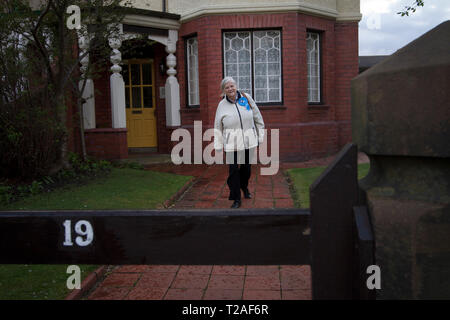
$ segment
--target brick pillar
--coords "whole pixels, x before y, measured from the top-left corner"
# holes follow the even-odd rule
[[[109,160],[124,159],[128,158],[127,132],[127,128],[102,128],[98,129],[91,129],[85,130],[86,148],[88,155],[97,159],[105,159]]]

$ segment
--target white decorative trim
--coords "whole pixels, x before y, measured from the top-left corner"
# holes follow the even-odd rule
[[[122,60],[121,56],[121,52],[117,49],[121,46],[122,42],[119,36],[116,38],[110,38],[109,40],[109,44],[112,49],[113,49],[110,58],[111,63],[113,64],[111,68],[110,68],[113,73],[120,73],[122,69],[120,66],[120,64]]]
[[[296,2],[292,3],[286,3],[282,5],[278,5],[269,3],[265,4],[260,4],[256,7],[249,4],[232,5],[233,7],[221,5],[206,5],[198,7],[182,15],[180,21],[183,23],[187,21],[203,15],[214,14],[223,14],[246,13],[261,13],[268,12],[272,13],[277,12],[287,12],[292,11],[310,13],[335,19],[339,16],[338,12],[336,10],[322,7],[307,3],[301,3]]]
[[[345,15],[340,15],[335,19],[338,21],[348,21],[359,22],[362,18],[362,14],[343,14]]]
[[[82,106],[83,123],[84,129],[92,129],[96,127],[95,108],[95,104],[94,83],[91,79],[87,78],[86,82],[82,96],[85,100],[85,102]],[[84,35],[80,32],[78,32],[79,39],[78,39],[80,51],[80,55],[84,54],[89,48],[91,39],[89,35]],[[80,61],[81,65],[80,69],[82,73],[81,78],[83,79],[79,81],[79,87],[80,91],[83,87],[83,84],[89,62],[89,54],[88,54]]]
[[[126,128],[125,96],[125,88],[123,79],[121,73],[120,73],[122,69],[120,65],[122,60],[121,52],[118,50],[122,44],[123,31],[123,27],[121,24],[117,33],[113,35],[109,38],[109,45],[113,50],[110,59],[113,65],[110,70],[112,71],[110,78],[111,107],[112,125],[113,128]]]
[[[166,81],[165,87],[166,109],[166,126],[168,127],[181,126],[180,103],[180,91],[179,84],[175,76],[169,76]]]
[[[177,63],[176,58],[174,54],[176,51],[176,45],[178,38],[178,30],[169,30],[166,47],[165,50],[168,55],[166,59],[166,64],[168,68],[167,73],[168,77],[165,84],[166,110],[166,126],[170,127],[173,126],[178,126],[181,124],[180,111],[180,98],[179,85],[178,81],[176,77],[177,72],[175,68]]]
[[[121,33],[120,38],[123,43],[125,41],[134,39],[142,37],[141,36],[141,35],[137,33],[132,33],[126,32],[122,34]]]
[[[167,46],[168,42],[168,37],[164,36],[154,35],[148,35],[148,39],[151,40],[155,41],[164,45],[165,46]]]
[[[125,99],[125,88],[123,79],[120,73],[113,73],[110,77],[111,104],[112,128],[126,128],[126,122]]]
[[[95,105],[95,98],[94,83],[92,79],[86,79],[86,82],[82,97],[87,101],[83,105],[83,119],[84,129],[92,129],[96,128]],[[80,91],[82,88],[83,80],[79,81],[79,85]]]
[[[127,24],[145,27],[151,27],[161,29],[167,29],[178,30],[180,27],[180,22],[175,20],[147,16],[141,15],[136,15],[126,15],[122,21],[123,24]]]

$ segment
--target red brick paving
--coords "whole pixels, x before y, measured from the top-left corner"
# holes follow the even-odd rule
[[[311,275],[309,266],[287,266],[281,265],[279,266],[168,266],[158,266],[154,269],[134,266],[116,266],[105,280],[89,295],[88,299],[97,300],[226,300],[311,300]]]
[[[232,290],[234,289],[213,289],[209,288],[205,293],[203,297],[203,300],[242,300],[242,289]]]
[[[202,289],[177,289],[169,288],[164,298],[164,300],[201,300],[205,291]]]
[[[160,273],[152,272],[150,273],[143,273],[140,278],[135,287],[156,288],[166,288],[173,284],[174,279],[176,275],[176,273]]]
[[[137,266],[113,266],[111,272],[90,294],[87,298],[109,300],[118,299],[149,300],[279,300],[311,300],[311,275],[310,266],[187,266],[163,265],[157,266],[139,265]],[[183,165],[160,164],[147,166],[147,170],[154,170],[197,177],[192,186],[175,203],[172,208],[188,209],[197,208],[229,208],[232,202],[228,200],[228,189],[226,181],[228,171],[226,165]],[[282,163],[279,172],[273,176],[260,176],[258,166],[252,166],[252,176],[249,183],[249,188],[253,196],[252,199],[242,199],[242,208],[285,208],[294,207],[294,203],[290,195],[289,186],[283,173],[283,169],[304,167],[327,166],[335,157],[328,158],[299,163]],[[367,158],[362,155],[359,160],[366,163]]]
[[[212,275],[245,275],[246,271],[246,270],[245,266],[214,266],[212,271]]]
[[[256,290],[250,289],[244,291],[243,300],[281,300],[281,294],[280,290]]]
[[[167,289],[165,288],[161,288],[157,287],[153,288],[149,287],[136,287],[131,289],[125,299],[128,300],[162,300],[164,297],[166,293]]]
[[[91,300],[121,300],[125,299],[129,292],[131,288],[132,287],[111,287],[103,286],[103,285],[99,287],[89,296],[90,301]]]

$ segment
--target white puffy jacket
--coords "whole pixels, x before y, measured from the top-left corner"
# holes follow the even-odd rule
[[[224,149],[225,152],[236,151],[255,147],[262,143],[264,138],[264,122],[261,114],[255,102],[249,94],[244,94],[248,99],[250,107],[249,110],[244,106],[242,106],[238,103],[232,103],[225,97],[220,102],[216,111],[215,121],[214,148],[218,150]],[[241,96],[241,92],[237,91],[238,101]]]

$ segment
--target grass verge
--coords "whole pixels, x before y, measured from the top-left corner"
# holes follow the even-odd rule
[[[193,177],[158,172],[139,170],[127,168],[121,169],[114,168],[108,176],[96,179],[83,185],[70,185],[51,192],[38,194],[7,205],[0,206],[0,210],[97,210],[120,209],[154,209],[172,196]],[[64,299],[70,291],[66,286],[67,278],[71,275],[66,273],[67,265],[0,265],[0,300],[55,300]],[[96,265],[81,265],[82,280],[91,272],[99,267]]]
[[[68,265],[22,265],[13,264],[9,265],[0,265],[0,300],[57,300],[64,299],[70,291],[66,286],[67,279],[71,274],[66,273]],[[95,265],[78,265],[81,270],[81,280],[99,267]]]
[[[319,176],[327,167],[319,166],[321,167],[305,168],[295,168],[286,170],[288,176],[292,183],[294,189],[293,191],[293,195],[295,206],[301,208],[309,208],[310,204],[309,194],[309,190],[310,186]],[[358,164],[358,179],[360,179],[367,175],[370,167],[369,163]]]
[[[114,168],[109,176],[97,180],[82,186],[70,186],[45,194],[45,193],[32,196],[17,202],[1,207],[0,210],[97,210],[120,209],[153,209],[176,193],[191,177],[176,175],[167,173],[130,169],[120,169]]]

